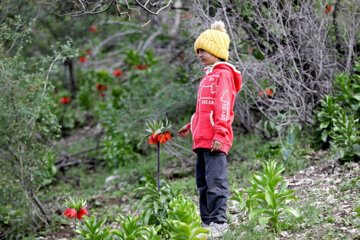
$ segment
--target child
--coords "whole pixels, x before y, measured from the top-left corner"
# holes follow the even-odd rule
[[[196,40],[194,46],[195,51],[205,67],[205,74],[200,83],[198,90],[196,112],[192,117],[190,122],[179,130],[178,135],[182,137],[188,137],[192,132],[193,150],[197,153],[196,174],[196,180],[200,197],[199,202],[201,219],[206,228],[210,224],[212,237],[220,237],[227,229],[226,209],[228,193],[227,170],[226,156],[232,144],[233,137],[232,124],[234,117],[233,107],[235,100],[236,94],[240,89],[242,82],[241,73],[236,70],[234,66],[226,62],[229,54],[228,51],[230,40],[227,34],[222,21],[217,21],[212,24],[210,29],[203,32]]]

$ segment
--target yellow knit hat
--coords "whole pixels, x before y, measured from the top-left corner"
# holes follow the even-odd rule
[[[213,55],[226,61],[228,60],[229,52],[228,52],[230,41],[229,37],[227,33],[223,22],[221,21],[216,21],[211,25],[211,29],[208,29],[201,33],[199,37],[196,40],[194,45],[194,49],[196,53],[198,53],[198,49],[203,49],[209,52]]]

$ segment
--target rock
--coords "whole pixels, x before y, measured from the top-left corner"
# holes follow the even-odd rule
[[[254,230],[258,232],[262,232],[264,229],[265,228],[259,225],[258,224],[255,228],[254,226]]]
[[[106,178],[105,183],[108,183],[114,180],[119,178],[119,176],[110,176]]]

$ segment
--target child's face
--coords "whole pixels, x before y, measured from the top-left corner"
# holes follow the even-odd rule
[[[203,49],[198,49],[198,56],[200,60],[201,60],[204,65],[204,66],[208,66],[220,61],[221,60],[210,53]]]

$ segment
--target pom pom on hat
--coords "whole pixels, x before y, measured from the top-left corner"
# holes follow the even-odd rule
[[[226,32],[225,25],[222,21],[216,21],[211,25],[211,29],[208,29],[201,33],[199,37],[196,40],[194,45],[194,49],[197,54],[198,50],[199,49],[203,49],[209,52],[213,55],[226,61],[228,60],[229,52],[228,52],[230,41],[229,37]]]
[[[223,21],[215,21],[215,22],[211,24],[211,29],[215,30],[219,30],[219,31],[227,33],[225,32],[227,32],[225,28],[225,25]]]

